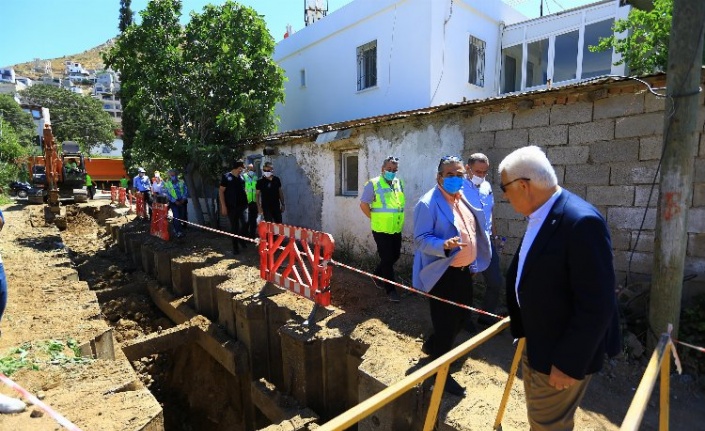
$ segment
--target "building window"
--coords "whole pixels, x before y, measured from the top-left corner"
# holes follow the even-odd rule
[[[523,57],[523,45],[520,44],[506,48],[502,50],[502,56],[503,62],[501,72],[502,93],[507,93],[521,90],[521,83],[522,77],[521,73]]]
[[[342,153],[342,157],[341,164],[342,168],[341,185],[341,194],[345,196],[358,196],[358,151],[347,151]]]
[[[300,72],[300,86],[302,87],[306,87],[306,71],[305,69],[301,69]]]
[[[377,86],[377,42],[376,40],[357,48],[357,91],[372,87]]]
[[[557,35],[555,38],[553,82],[558,82],[576,79],[577,75],[577,63],[579,34],[579,30],[575,30],[568,33]]]
[[[468,83],[484,88],[485,51],[486,43],[482,40],[471,36],[469,38],[469,76]]]
[[[589,47],[598,45],[600,38],[606,38],[613,35],[612,27],[615,20],[611,19],[590,24],[585,26],[584,35],[583,55],[582,66],[582,79],[610,74],[612,63],[612,50],[608,50],[599,52],[590,52]]]
[[[548,59],[549,39],[544,39],[533,42],[527,44],[527,62],[526,83],[526,87],[532,87],[546,84],[548,77]]]

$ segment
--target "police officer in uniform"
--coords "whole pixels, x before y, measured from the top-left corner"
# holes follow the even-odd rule
[[[373,274],[395,282],[394,265],[399,258],[401,253],[402,232],[404,221],[404,210],[405,202],[403,181],[397,175],[399,161],[398,157],[390,156],[383,160],[380,176],[370,179],[365,185],[362,193],[360,207],[363,213],[370,219],[372,234],[377,246],[380,261]],[[393,285],[374,279],[376,285],[380,288],[384,288],[390,302],[400,302],[400,297]]]
[[[245,190],[245,181],[242,177],[245,166],[243,160],[238,160],[234,162],[231,170],[222,176],[219,189],[220,209],[221,215],[227,216],[231,227],[231,233],[238,235],[244,236],[246,229],[245,211],[247,208],[247,196]],[[233,254],[239,254],[239,244],[244,248],[246,247],[246,241],[232,237]]]

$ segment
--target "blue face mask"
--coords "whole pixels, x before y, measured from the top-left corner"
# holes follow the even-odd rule
[[[388,171],[384,171],[384,173],[383,175],[385,180],[388,181],[392,181],[394,180],[396,176],[396,172]]]
[[[454,194],[458,192],[462,188],[463,182],[463,177],[444,177],[443,180],[443,189],[450,194]]]
[[[173,182],[177,181],[177,176],[171,176],[171,179]]]

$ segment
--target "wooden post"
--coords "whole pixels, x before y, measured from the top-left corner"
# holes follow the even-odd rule
[[[695,155],[698,142],[696,126],[701,75],[705,14],[705,3],[701,0],[675,0],[674,4],[667,73],[667,98],[665,106],[664,131],[664,151],[662,160],[659,192],[658,215],[656,223],[653,269],[653,280],[650,293],[649,323],[651,328],[665,328],[669,322],[675,323],[673,336],[677,337],[680,312],[685,256],[687,241],[687,224],[688,212],[692,198],[692,187]],[[652,348],[657,340],[650,337],[649,344]]]

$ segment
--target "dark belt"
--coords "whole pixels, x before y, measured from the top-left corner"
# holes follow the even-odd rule
[[[475,273],[470,270],[471,265],[468,265],[459,267],[453,266],[449,266],[449,270],[450,269],[463,272],[467,272],[471,274],[473,274]]]

